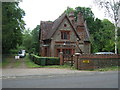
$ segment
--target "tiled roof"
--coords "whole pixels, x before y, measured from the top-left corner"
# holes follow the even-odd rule
[[[49,33],[53,31],[52,30],[53,22],[47,21],[41,21],[41,23],[40,27],[42,34],[41,32],[42,36],[42,40],[45,40],[48,36]]]
[[[85,30],[85,35],[86,33],[84,41],[89,41],[90,39],[90,37],[89,30],[88,30],[86,21],[84,22]]]
[[[42,34],[43,32],[42,39],[43,40],[48,39],[52,38],[51,37],[54,33],[63,19],[65,17],[65,13],[63,13],[60,17],[53,22],[43,21],[41,21],[41,26],[40,24],[41,29],[40,27]]]
[[[41,40],[42,38],[42,40],[51,39],[52,36],[55,32],[59,26],[62,22],[62,20],[63,20],[65,16],[69,19],[67,15],[64,13],[62,15],[53,22],[49,21],[41,21],[41,23],[40,27],[42,34],[41,32],[42,36]],[[86,24],[86,21],[84,24],[85,29],[85,33],[86,35],[84,41],[89,41],[89,37],[90,39],[89,34]],[[70,20],[69,20],[74,29],[76,35],[80,40],[80,38],[77,33],[75,27],[76,29],[77,23],[74,23],[74,27],[73,25]]]

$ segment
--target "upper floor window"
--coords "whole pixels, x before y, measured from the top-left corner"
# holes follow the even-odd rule
[[[67,24],[64,24],[64,27],[67,27]]]
[[[70,31],[61,31],[61,39],[70,39]]]

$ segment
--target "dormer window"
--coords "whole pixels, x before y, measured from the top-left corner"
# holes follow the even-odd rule
[[[61,31],[61,39],[70,39],[70,31]]]

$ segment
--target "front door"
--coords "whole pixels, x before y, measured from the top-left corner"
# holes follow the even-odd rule
[[[44,52],[45,50],[44,54],[45,52],[44,56],[47,57],[48,49],[46,46]]]

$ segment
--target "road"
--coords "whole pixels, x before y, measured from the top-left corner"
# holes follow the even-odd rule
[[[89,73],[91,72],[85,73],[78,73],[70,74],[56,75],[58,74],[54,75],[45,75],[31,76],[19,77],[13,78],[3,79],[2,84],[3,88],[118,88],[118,71],[111,71],[109,72],[95,72]]]

